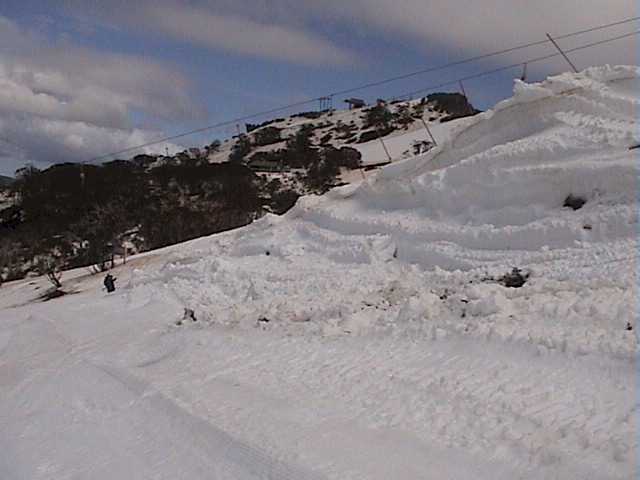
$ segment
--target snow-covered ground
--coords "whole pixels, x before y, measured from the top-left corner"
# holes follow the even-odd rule
[[[481,115],[463,121],[430,153],[392,164],[360,183],[336,189],[322,197],[304,197],[285,217],[268,216],[246,228],[141,255],[115,271],[119,288],[112,296],[101,291],[101,279],[78,271],[66,274],[65,289],[73,294],[48,302],[33,301],[47,286],[44,279],[2,285],[0,296],[0,478],[5,479],[383,479],[626,479],[636,477],[638,395],[636,383],[637,336],[637,151],[627,148],[640,142],[637,120],[640,80],[637,67],[603,67],[576,74],[564,74],[535,85],[516,84],[514,98]],[[516,266],[531,276],[523,288],[506,288],[495,280]],[[579,211],[562,206],[569,193],[588,201]],[[180,321],[185,307],[193,310],[198,321]]]
[[[415,114],[414,110],[421,102],[425,102],[422,113],[422,120],[417,119],[421,117],[413,117],[413,122],[403,128],[399,127],[389,135],[383,137],[384,147],[379,138],[361,143],[354,142],[363,131],[372,130],[365,127],[366,112],[374,106],[345,110],[335,110],[318,113],[317,118],[308,118],[300,115],[275,120],[262,127],[257,128],[250,133],[254,134],[266,128],[279,128],[282,141],[274,144],[252,148],[249,158],[255,153],[276,151],[285,147],[286,139],[293,136],[303,127],[313,127],[313,140],[316,146],[320,145],[320,140],[327,135],[331,138],[322,144],[338,148],[347,147],[354,148],[362,153],[362,165],[376,165],[388,162],[390,156],[392,161],[398,161],[412,155],[414,142],[427,142],[432,140],[421,121],[427,124],[436,142],[439,143],[447,141],[455,130],[466,123],[466,118],[442,123],[442,119],[449,116],[448,112],[435,110],[436,104],[427,102],[427,97],[414,100],[394,102],[385,106],[391,113],[396,113],[401,109],[406,109]],[[219,151],[209,155],[210,163],[222,163],[227,161],[237,140],[234,138],[223,143]],[[353,127],[352,140],[345,140],[337,130],[339,125]]]
[[[430,134],[420,122],[415,122],[407,131],[399,130],[379,140],[350,145],[362,153],[362,165],[374,165],[389,161],[396,162],[413,155],[413,144],[421,142],[432,142]],[[443,123],[438,121],[426,122],[436,144],[448,142],[455,133],[473,121],[473,117],[468,117]]]

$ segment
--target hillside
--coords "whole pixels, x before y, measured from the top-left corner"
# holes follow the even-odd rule
[[[438,93],[410,101],[385,101],[379,100],[377,104],[345,110],[312,111],[295,114],[290,117],[273,119],[257,125],[246,124],[247,133],[225,142],[219,150],[209,155],[209,160],[213,162],[223,162],[241,153],[240,157],[250,165],[255,162],[273,161],[275,170],[280,166],[287,167],[286,158],[283,163],[277,153],[286,149],[287,140],[302,130],[308,130],[312,144],[338,149],[351,148],[361,153],[363,165],[386,163],[412,156],[431,147],[431,139],[423,126],[422,119],[437,133],[448,130],[446,123],[479,113],[462,94],[454,93]],[[387,147],[389,155],[385,152],[380,140],[381,138]],[[242,148],[243,139],[247,141],[247,147]]]
[[[637,170],[637,107],[640,101],[640,70],[636,67],[603,67],[552,77],[538,84],[515,83],[514,97],[450,130],[448,139],[426,153],[391,164],[360,182],[334,189],[324,196],[304,196],[285,216],[267,215],[247,227],[137,256],[115,270],[119,288],[112,296],[100,291],[101,279],[79,270],[65,274],[62,288],[72,294],[46,303],[34,301],[47,286],[44,278],[6,284],[0,290],[0,360],[6,374],[0,376],[0,471],[2,478],[138,478],[342,480],[450,479],[626,479],[636,477],[638,438],[636,287],[638,207]]]
[[[0,189],[3,188],[10,186],[14,181],[15,180],[11,177],[0,175]]]
[[[0,281],[17,279],[31,273],[40,274],[82,266],[95,266],[99,271],[108,268],[118,251],[141,252],[244,226],[267,213],[282,214],[292,207],[300,195],[325,193],[333,187],[366,177],[365,171],[420,153],[433,147],[433,142],[425,140],[427,122],[441,140],[458,118],[478,113],[460,94],[435,94],[415,101],[386,103],[345,111],[305,112],[286,119],[271,120],[262,125],[246,125],[248,133],[222,143],[216,140],[204,148],[191,148],[174,156],[138,155],[129,161],[117,160],[98,165],[59,164],[42,171],[31,167],[19,170],[17,180],[10,185],[14,195],[0,193]]]

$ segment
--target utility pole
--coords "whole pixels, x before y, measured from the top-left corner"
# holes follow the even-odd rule
[[[320,112],[326,111],[330,111],[332,108],[332,99],[331,95],[326,97],[321,97],[318,99]]]
[[[578,73],[578,69],[576,67],[565,53],[553,38],[548,33],[546,34],[548,38],[553,44],[560,53],[569,64],[571,66],[575,73]]]
[[[421,117],[420,119],[429,136],[431,139],[434,146],[437,146],[437,143],[432,133],[424,119],[424,118]]]
[[[459,84],[460,88],[463,95],[468,99],[467,94],[465,90],[463,82],[460,79]]]
[[[380,134],[380,132],[378,126],[376,126],[376,131],[379,139],[385,152],[388,159],[390,163],[392,162],[392,158]]]
[[[523,70],[521,78],[520,78],[522,82],[526,81],[527,77],[527,64],[526,61],[523,65]]]
[[[470,114],[474,113],[473,112],[468,96],[463,83],[460,79],[459,83],[461,91],[465,98],[466,103],[467,111]]]

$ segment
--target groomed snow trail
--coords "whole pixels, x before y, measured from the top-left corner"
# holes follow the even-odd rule
[[[305,197],[284,217],[268,216],[249,227],[140,256],[116,272],[120,289],[110,297],[99,291],[99,278],[68,275],[67,287],[79,292],[48,303],[27,302],[44,286],[42,278],[0,288],[0,407],[0,477],[10,479],[108,478],[323,479],[349,480],[406,479],[625,479],[637,476],[637,213],[637,151],[627,148],[640,142],[637,120],[640,80],[637,67],[600,67],[577,74],[564,74],[532,86],[517,82],[513,98],[476,117],[458,122],[448,141],[427,154],[388,166],[363,184],[339,188],[322,197]],[[508,289],[494,280],[515,267],[531,274],[527,283],[520,289]],[[578,210],[562,207],[568,194],[583,197],[587,203]],[[199,321],[176,325],[184,308],[193,308]]]

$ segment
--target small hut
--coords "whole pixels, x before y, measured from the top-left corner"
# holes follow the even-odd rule
[[[345,100],[345,103],[349,104],[349,109],[361,108],[365,106],[366,106],[366,102],[364,100],[356,98],[349,98]]]

